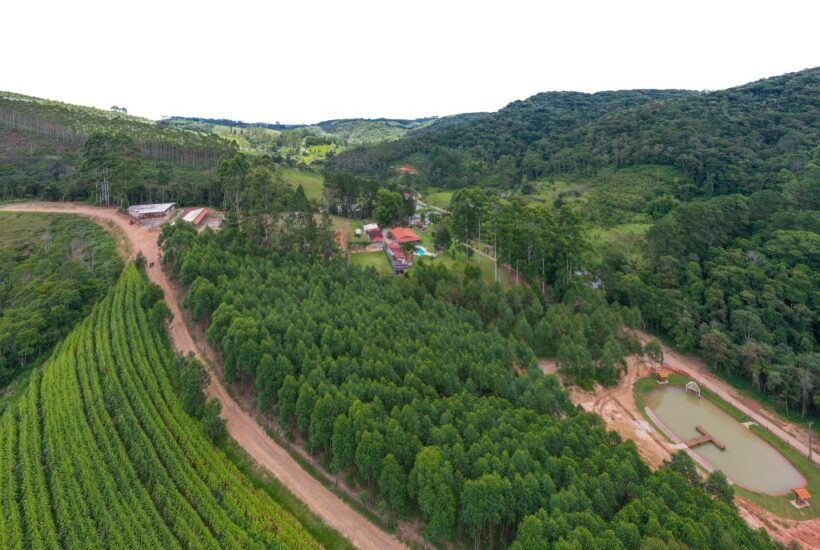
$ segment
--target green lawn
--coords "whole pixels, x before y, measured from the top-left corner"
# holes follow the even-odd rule
[[[627,223],[608,228],[597,226],[591,227],[588,231],[588,235],[591,241],[596,244],[604,244],[636,242],[644,237],[652,224],[646,223]]]
[[[279,167],[277,170],[281,172],[285,180],[295,188],[300,184],[304,189],[306,194],[309,199],[321,199],[323,195],[324,185],[323,177],[319,174],[287,167]]]
[[[536,192],[528,197],[551,204],[563,194],[565,201],[577,200],[589,188],[589,184],[580,184],[576,182],[571,182],[553,179],[553,180],[531,182]]]
[[[812,495],[820,494],[820,468],[809,462],[807,457],[798,452],[764,428],[754,425],[750,428],[760,437],[779,451],[794,465],[807,481],[806,487]],[[820,509],[815,505],[798,510],[790,504],[791,496],[774,496],[757,493],[737,486],[732,486],[737,494],[784,518],[804,520],[820,517]],[[660,387],[653,378],[644,378],[637,381],[634,386],[634,393],[637,407],[644,417],[654,426],[645,411],[645,395],[649,392]],[[746,415],[705,388],[701,388],[702,395],[711,401],[738,421],[743,422],[750,420]],[[689,378],[674,373],[670,378],[670,384],[677,385],[685,385]],[[656,430],[668,440],[665,433],[655,426]]]
[[[428,204],[440,208],[445,209],[449,208],[450,203],[452,199],[454,193],[451,191],[442,191],[438,192],[434,192],[424,197],[423,201]]]
[[[386,275],[391,275],[394,274],[384,251],[377,251],[375,252],[351,253],[349,257],[351,265],[358,265],[362,267],[373,267],[380,273]]]

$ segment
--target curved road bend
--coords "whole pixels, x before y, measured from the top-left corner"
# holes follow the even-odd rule
[[[309,509],[359,548],[368,550],[403,549],[408,548],[391,535],[378,528],[330,491],[303,469],[283,448],[273,441],[248,413],[243,410],[226,391],[217,376],[212,375],[207,389],[208,395],[218,398],[222,405],[222,415],[226,420],[229,433],[245,451],[280,480],[296,497],[307,505]],[[19,203],[0,206],[0,210],[11,211],[46,212],[80,214],[91,218],[98,222],[113,221],[130,243],[133,255],[141,251],[149,262],[157,262],[154,268],[146,268],[150,280],[161,286],[174,319],[169,330],[174,348],[183,353],[193,352],[204,364],[208,365],[207,361],[199,352],[182,318],[181,311],[168,280],[159,265],[158,231],[145,228],[138,224],[130,225],[127,215],[117,212],[115,208],[104,208],[72,203],[58,203],[37,202],[33,203]]]

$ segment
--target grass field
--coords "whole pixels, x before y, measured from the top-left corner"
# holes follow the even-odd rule
[[[424,197],[424,202],[430,205],[435,206],[439,208],[445,209],[449,208],[454,192],[450,191],[440,191],[438,192],[434,192]]]
[[[353,265],[357,265],[363,267],[373,267],[380,273],[386,275],[390,275],[393,273],[390,265],[385,253],[382,251],[377,251],[375,252],[366,252],[350,254],[350,263]]]
[[[760,437],[780,452],[794,465],[807,481],[806,487],[812,495],[820,494],[820,469],[809,462],[807,458],[764,428],[754,424],[751,429]],[[732,486],[737,494],[784,518],[804,520],[820,517],[820,510],[816,505],[798,510],[789,503],[791,497],[783,496],[774,496],[757,493],[737,486]],[[644,417],[648,421],[668,440],[666,434],[656,426],[646,414],[645,395],[659,386],[653,378],[644,378],[637,381],[634,386],[636,405]],[[739,422],[746,422],[750,420],[746,415],[710,391],[706,388],[701,388],[702,396],[708,399]],[[682,386],[691,379],[674,373],[670,378],[670,384]]]
[[[312,172],[304,171],[286,167],[279,167],[277,170],[281,172],[285,180],[295,188],[300,184],[304,189],[306,194],[309,199],[322,199],[324,188],[324,181],[322,175]]]
[[[331,153],[336,154],[342,150],[337,144],[322,144],[320,145],[313,145],[309,147],[304,147],[301,149],[300,160],[306,164],[310,164],[317,161],[324,160],[330,152]]]
[[[593,245],[606,245],[618,244],[637,250],[638,244],[644,237],[652,224],[644,223],[627,223],[608,228],[599,226],[594,226],[589,229],[587,234]]]

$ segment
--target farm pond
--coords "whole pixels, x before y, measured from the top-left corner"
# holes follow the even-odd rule
[[[806,481],[794,466],[779,452],[749,429],[706,398],[701,398],[679,386],[666,386],[653,391],[646,395],[646,405],[664,425],[659,427],[679,441],[688,442],[704,435],[695,428],[699,426],[726,448],[722,450],[714,442],[706,442],[691,449],[715,469],[721,470],[732,482],[751,491],[772,495],[783,495],[795,488],[804,486]]]

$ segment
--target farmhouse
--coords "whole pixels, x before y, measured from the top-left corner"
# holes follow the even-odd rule
[[[167,216],[173,212],[175,208],[175,203],[160,203],[158,204],[152,204],[136,205],[128,207],[128,214],[132,217],[138,220],[149,219],[162,218]]]
[[[397,227],[389,230],[392,237],[395,240],[399,243],[417,243],[421,242],[421,238],[410,228]]]

